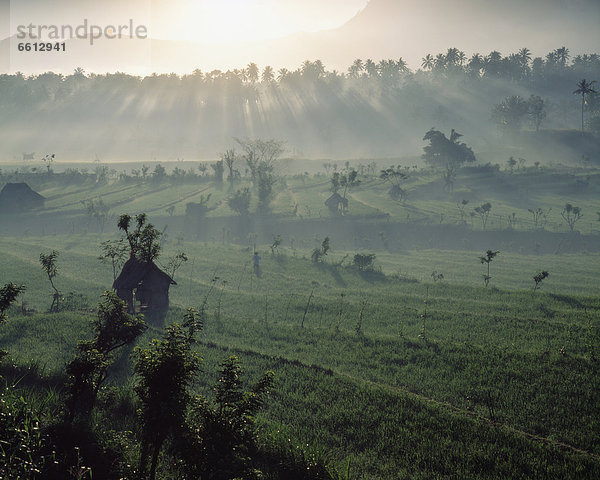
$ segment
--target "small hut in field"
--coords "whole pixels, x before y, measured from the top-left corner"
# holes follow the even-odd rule
[[[336,192],[329,197],[325,202],[325,204],[329,210],[332,215],[343,215],[348,207],[348,200],[340,195]]]
[[[115,289],[117,296],[126,302],[130,313],[136,313],[136,305],[139,301],[141,309],[147,309],[153,312],[165,312],[169,306],[169,286],[177,284],[169,275],[158,268],[154,262],[144,262],[139,260],[132,254],[129,259],[125,264],[120,274],[113,283],[113,289]]]
[[[44,206],[45,199],[43,196],[31,189],[27,183],[21,182],[23,183],[7,183],[0,192],[0,211],[9,212],[21,212],[32,209],[41,208]]]

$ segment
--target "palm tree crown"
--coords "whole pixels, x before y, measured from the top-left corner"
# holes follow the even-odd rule
[[[584,113],[585,99],[585,95],[594,94],[598,92],[593,88],[595,81],[588,82],[583,78],[577,85],[578,88],[572,94],[582,95],[581,114],[581,127],[582,133],[584,130]]]

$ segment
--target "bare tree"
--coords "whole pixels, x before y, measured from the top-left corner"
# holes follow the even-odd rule
[[[230,183],[230,190],[233,190],[236,177],[238,172],[234,169],[235,162],[237,157],[236,158],[236,153],[234,149],[228,149],[225,153],[221,154],[221,159],[228,170],[228,179]]]

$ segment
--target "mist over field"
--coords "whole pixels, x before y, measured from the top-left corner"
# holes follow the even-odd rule
[[[600,6],[596,0],[455,0],[331,0],[248,0],[0,1],[0,479],[256,479],[600,479],[600,274]],[[107,26],[102,37],[44,42],[18,37],[17,25],[81,24]],[[112,39],[113,26],[129,23],[148,27],[148,38]]]
[[[195,72],[181,77],[173,74],[154,74],[143,78],[126,74],[86,75],[83,70],[67,76],[46,73],[36,76],[4,75],[0,95],[2,107],[0,141],[4,161],[20,159],[22,152],[55,153],[62,161],[184,160],[211,160],[232,144],[234,138],[274,138],[285,142],[288,156],[313,158],[352,158],[416,156],[422,151],[424,133],[431,127],[462,132],[476,150],[484,152],[505,147],[520,149],[522,156],[536,161],[569,163],[596,152],[597,148],[566,142],[544,132],[576,128],[581,116],[580,99],[572,93],[581,78],[596,78],[600,72],[600,62],[594,53],[572,57],[565,46],[534,59],[526,48],[502,57],[498,52],[467,58],[464,52],[451,47],[442,52],[425,54],[421,69],[412,72],[402,60],[357,59],[343,72],[330,71],[318,60],[308,60],[294,70],[261,68],[254,64],[230,71]],[[541,98],[543,111],[538,126],[528,111],[507,112],[515,118],[494,117],[494,108],[512,96],[527,101],[532,95]],[[540,143],[532,133],[537,129],[549,138]],[[598,122],[589,117],[589,129],[597,132]],[[588,104],[592,118],[598,105]]]

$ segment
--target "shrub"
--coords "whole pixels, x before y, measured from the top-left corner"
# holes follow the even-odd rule
[[[374,267],[373,263],[376,257],[376,254],[355,254],[353,261],[353,264],[361,271],[372,271]]]

